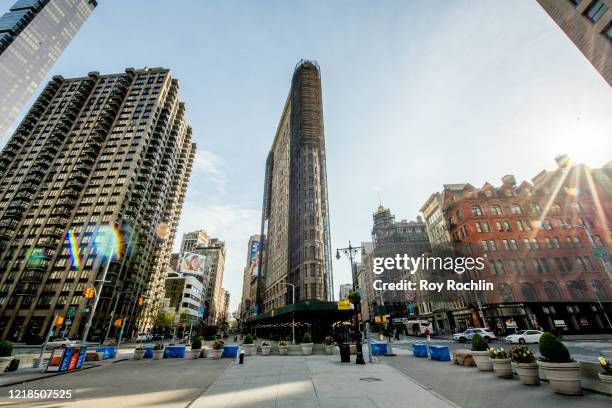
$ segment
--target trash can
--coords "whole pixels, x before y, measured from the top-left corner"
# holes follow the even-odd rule
[[[340,350],[341,362],[344,363],[350,363],[350,345],[346,343],[342,343],[340,346]]]

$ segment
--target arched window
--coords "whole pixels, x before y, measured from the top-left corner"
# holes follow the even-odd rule
[[[523,283],[522,286],[522,293],[525,300],[526,301],[531,302],[535,302],[539,300],[537,293],[533,284],[529,283]]]
[[[478,205],[472,205],[471,208],[471,212],[473,216],[482,216],[483,214],[481,207]]]
[[[573,300],[579,300],[586,299],[587,295],[585,290],[581,282],[577,281],[571,281],[567,283],[567,287]]]
[[[556,283],[552,282],[547,282],[544,284],[544,288],[547,298],[552,301],[561,300],[561,295],[558,287]]]
[[[513,295],[511,286],[509,284],[502,283],[499,287],[499,291],[501,298],[503,302],[514,302],[515,300],[514,296]]]
[[[518,204],[512,204],[511,208],[512,214],[519,215],[523,214],[522,213],[522,209],[520,205]]]
[[[501,215],[502,213],[501,207],[498,205],[492,205],[491,208],[491,214],[496,215]]]

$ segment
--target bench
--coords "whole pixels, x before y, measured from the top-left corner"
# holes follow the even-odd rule
[[[451,360],[449,350],[447,346],[429,346],[431,360],[445,361],[449,361]]]
[[[453,352],[452,360],[454,364],[466,366],[474,366],[475,364],[473,357],[470,350],[462,349],[458,349]]]
[[[413,355],[416,357],[428,357],[427,345],[422,343],[413,343],[412,345]]]

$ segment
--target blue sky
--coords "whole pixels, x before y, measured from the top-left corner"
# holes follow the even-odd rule
[[[609,86],[534,0],[444,1],[238,1],[100,0],[98,7],[53,68],[50,75],[81,76],[92,70],[108,73],[121,72],[127,67],[167,66],[180,81],[180,90],[199,149],[178,233],[203,228],[229,244],[223,286],[231,291],[232,311],[239,304],[248,236],[259,231],[264,164],[289,88],[293,68],[301,58],[316,59],[321,65],[331,213],[332,248],[370,240],[372,215],[380,201],[401,219],[414,219],[425,200],[445,183],[497,184],[504,174],[514,174],[519,180],[531,178],[544,169],[553,169],[555,154],[565,153],[594,167],[610,161],[612,126],[612,93]],[[335,285],[351,281],[348,260],[334,261]],[[13,0],[1,2],[5,10]]]

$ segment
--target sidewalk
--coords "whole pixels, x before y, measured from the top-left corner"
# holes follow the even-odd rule
[[[346,407],[355,408],[404,408],[409,405],[433,408],[448,408],[456,406],[437,394],[426,389],[414,382],[397,370],[386,364],[375,364],[357,365],[353,363],[339,363],[339,355],[325,356],[314,355],[309,357],[263,356],[245,357],[245,365],[232,363],[220,377],[199,397],[188,407],[193,408],[236,408],[240,407],[257,408],[338,408]]]

